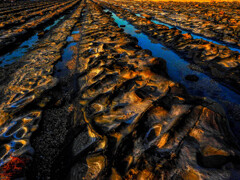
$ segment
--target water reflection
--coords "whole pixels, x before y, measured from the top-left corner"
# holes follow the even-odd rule
[[[232,47],[232,46],[223,42],[221,42],[214,40],[210,38],[205,37],[200,35],[195,34],[189,31],[187,31],[177,26],[175,26],[159,21],[155,19],[150,21],[154,22],[153,23],[161,25],[164,25],[170,28],[176,28],[182,31],[183,34],[188,33],[192,35],[193,39],[201,39],[211,42],[215,44],[226,46],[233,51],[236,51],[240,53],[240,49]],[[137,13],[136,15],[139,17],[144,17],[141,14]]]
[[[152,52],[152,56],[162,58],[166,60],[167,64],[168,73],[172,80],[180,83],[184,85],[189,93],[196,96],[207,97],[216,101],[221,104],[224,108],[230,120],[233,125],[232,128],[236,134],[240,137],[240,132],[239,130],[240,126],[240,122],[237,121],[240,117],[238,113],[240,110],[240,95],[219,83],[208,76],[200,72],[193,70],[189,68],[190,63],[186,61],[180,57],[175,53],[166,47],[158,43],[153,43],[149,37],[143,33],[137,33],[135,32],[137,29],[126,21],[116,16],[116,14],[106,9],[105,8],[104,12],[111,12],[114,19],[118,26],[123,25],[126,27],[122,27],[125,33],[127,33],[137,38],[138,40],[138,45],[144,49],[148,49]],[[198,82],[193,82],[185,80],[185,76],[190,74],[198,76],[199,78]]]
[[[34,45],[38,43],[39,39],[38,33],[35,33],[35,34],[21,44],[18,48],[13,51],[6,54],[0,57],[0,66],[3,67],[6,65],[11,64],[16,61],[18,60],[26,53],[31,49],[32,49]],[[65,16],[63,16],[61,17],[53,22],[53,23],[45,28],[44,29],[43,31],[48,31],[50,30],[58,24]]]
[[[61,59],[55,66],[55,73],[54,71],[55,76],[59,78],[64,77],[69,73],[69,69],[67,68],[66,63],[72,59],[74,55],[73,47],[76,46],[77,46],[77,42],[74,42],[74,37],[73,39],[72,35],[81,33],[80,32],[78,28],[72,31],[71,35],[67,37],[67,39],[68,45],[63,50],[62,58]]]

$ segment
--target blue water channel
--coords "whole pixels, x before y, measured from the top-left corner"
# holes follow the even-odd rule
[[[77,28],[74,30],[73,30],[70,36],[68,36],[66,41],[68,42],[67,46],[63,49],[63,52],[61,60],[55,65],[55,70],[54,75],[59,78],[61,78],[67,76],[69,72],[69,70],[66,65],[66,63],[72,59],[74,55],[74,52],[72,48],[73,46],[77,46],[77,42],[75,42],[72,36],[72,35],[80,33],[79,29]]]
[[[229,89],[201,72],[195,71],[189,68],[190,63],[186,61],[180,57],[173,51],[172,51],[166,47],[159,43],[154,43],[148,36],[143,33],[137,33],[135,32],[137,29],[126,21],[116,16],[116,14],[106,9],[103,11],[112,13],[112,17],[120,28],[120,25],[124,25],[126,26],[121,28],[123,28],[125,33],[129,34],[138,39],[138,45],[144,49],[148,49],[152,52],[152,56],[162,58],[166,60],[168,73],[171,79],[184,85],[189,93],[196,96],[207,97],[221,104],[224,108],[232,124],[232,128],[235,133],[240,137],[240,123],[237,118],[239,118],[240,106],[240,95]],[[190,74],[198,76],[199,80],[197,82],[193,82],[185,80],[185,76]]]
[[[31,49],[32,49],[34,45],[38,43],[39,38],[38,33],[35,33],[35,34],[21,44],[20,45],[18,48],[13,51],[6,54],[2,56],[0,56],[0,67],[4,67],[5,65],[12,64],[14,62],[18,60],[26,53]],[[50,30],[58,24],[65,16],[63,16],[61,17],[53,22],[53,23],[45,28],[44,29],[43,31],[48,31]]]
[[[230,45],[223,42],[221,42],[214,40],[210,38],[204,37],[200,35],[195,34],[189,31],[187,31],[177,26],[175,26],[159,21],[155,19],[154,19],[150,21],[154,22],[153,23],[161,25],[164,25],[170,28],[176,28],[182,31],[183,34],[188,33],[192,35],[193,39],[201,39],[211,42],[215,44],[226,46],[230,49],[230,50],[239,52],[240,54],[240,50],[239,48],[235,48]],[[136,15],[139,17],[144,17],[141,14],[137,13]]]

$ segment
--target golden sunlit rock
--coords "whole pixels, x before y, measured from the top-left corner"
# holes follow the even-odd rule
[[[90,179],[132,179],[136,180],[173,179],[195,180],[206,179],[240,179],[239,162],[240,158],[239,137],[239,95],[237,90],[240,85],[240,65],[238,20],[240,20],[239,3],[199,2],[126,0],[100,0],[18,1],[0,3],[0,42],[0,50],[4,52],[0,59],[0,179],[68,179],[73,180]]]

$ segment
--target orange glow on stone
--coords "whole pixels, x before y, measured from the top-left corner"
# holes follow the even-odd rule
[[[16,175],[21,173],[24,167],[25,167],[26,161],[28,159],[16,157],[10,156],[11,160],[7,163],[4,165],[3,166],[0,171],[0,179],[3,180],[9,180]]]

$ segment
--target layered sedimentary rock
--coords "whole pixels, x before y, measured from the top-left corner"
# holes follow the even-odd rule
[[[225,83],[234,89],[238,92],[240,86],[239,82],[240,82],[239,76],[240,70],[240,56],[239,52],[231,51],[228,47],[219,45],[200,39],[193,39],[190,34],[184,34],[179,30],[175,28],[170,29],[166,26],[153,23],[147,18],[137,16],[131,12],[121,7],[121,2],[116,1],[106,2],[102,1],[101,4],[107,8],[114,10],[119,16],[127,20],[139,29],[140,29],[145,33],[157,40],[161,43],[173,49],[187,60],[193,63],[199,65],[203,69],[205,73],[210,75],[214,78],[220,81]]]
[[[121,4],[123,7],[131,9],[141,13],[146,13],[150,15],[154,18],[172,25],[181,27],[182,28],[193,32],[199,34],[225,42],[233,45],[240,46],[239,36],[240,28],[239,30],[240,25],[239,22],[240,18],[239,9],[240,5],[239,2],[203,2],[166,2],[160,1],[156,2],[148,1],[122,1]]]
[[[168,77],[165,59],[152,57],[150,52],[139,47],[136,39],[122,32],[110,16],[103,12],[101,7],[91,1],[83,2],[73,15],[46,38],[43,42],[38,44],[37,48],[25,57],[26,65],[17,71],[3,93],[5,97],[1,103],[1,126],[0,137],[4,140],[1,148],[2,164],[7,163],[7,158],[12,156],[21,158],[26,156],[26,150],[30,151],[29,140],[32,132],[36,130],[39,122],[42,128],[32,137],[31,141],[36,152],[33,162],[29,164],[27,173],[28,179],[158,179],[227,179],[233,177],[239,177],[239,150],[230,131],[224,112],[218,104],[204,98],[193,97],[187,94],[183,86],[174,82]],[[53,75],[53,66],[61,57],[60,51],[66,43],[66,39],[74,25],[79,26],[80,33],[72,36],[77,45],[73,47],[74,57],[66,63],[71,73],[60,79]]]
[[[83,14],[85,18],[82,22],[81,39],[79,47],[79,55],[77,71],[81,73],[78,80],[79,88],[77,100],[74,104],[77,108],[74,122],[84,129],[70,142],[71,151],[67,147],[65,152],[68,156],[61,170],[67,169],[67,179],[109,179],[151,179],[158,178],[169,179],[173,178],[218,179],[230,178],[235,170],[235,159],[239,158],[239,153],[232,139],[224,113],[217,104],[203,99],[189,96],[181,86],[168,78],[164,60],[152,57],[146,51],[141,49],[136,45],[136,41],[122,32],[108,15],[104,14],[101,8],[88,0],[86,9]]]
[[[3,53],[7,49],[8,49],[10,45],[13,45],[22,39],[26,38],[30,32],[37,28],[37,27],[41,26],[62,13],[71,8],[79,2],[78,0],[74,1],[65,2],[55,7],[46,8],[48,9],[37,12],[35,12],[27,16],[25,16],[12,19],[14,20],[9,20],[1,23],[0,26],[3,30],[1,31],[0,32],[0,49]],[[5,26],[9,26],[12,28],[10,29],[4,30]]]
[[[42,41],[37,45],[33,51],[22,58],[22,62],[24,65],[9,77],[9,83],[4,86],[0,107],[0,137],[1,141],[0,160],[0,166],[3,167],[8,163],[12,163],[13,157],[25,158],[26,155],[33,154],[33,150],[31,147],[29,142],[32,132],[37,130],[42,113],[42,109],[51,99],[51,97],[43,97],[42,95],[57,85],[58,79],[52,76],[53,72],[54,63],[61,58],[61,50],[66,43],[66,39],[81,15],[82,5],[80,5],[69,19],[65,20],[61,25],[52,32]],[[0,171],[1,178],[11,178],[4,176],[4,172]],[[28,160],[31,156],[27,156]]]

